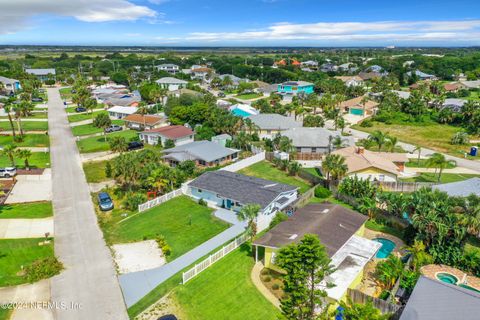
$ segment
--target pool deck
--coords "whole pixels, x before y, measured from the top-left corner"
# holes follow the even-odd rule
[[[465,284],[476,289],[476,290],[480,290],[480,278],[473,276],[469,275],[466,273],[456,268],[445,265],[441,265],[432,264],[421,267],[420,271],[423,275],[435,280],[439,280],[435,277],[439,273],[448,273],[454,275],[458,280],[459,278],[457,285],[461,284]]]
[[[372,240],[376,238],[382,238],[387,239],[395,243],[395,247],[392,252],[398,254],[402,254],[406,252],[402,249],[405,245],[405,243],[400,239],[392,235],[385,233],[377,231],[372,230],[367,228],[365,228],[364,235],[365,238]]]

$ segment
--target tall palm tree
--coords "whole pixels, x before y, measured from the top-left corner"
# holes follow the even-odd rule
[[[20,149],[16,151],[16,156],[19,158],[24,160],[25,169],[28,170],[30,170],[29,163],[29,159],[32,155],[32,153],[30,150],[26,149]]]
[[[434,167],[435,169],[435,175],[438,168],[438,182],[440,182],[442,173],[444,169],[451,165],[455,164],[455,162],[451,160],[447,160],[443,154],[439,153],[434,153],[427,161],[427,167]]]
[[[395,150],[395,148],[398,142],[398,138],[397,137],[388,135],[387,140],[387,142],[388,148],[390,152],[394,152]]]
[[[381,262],[377,264],[376,270],[377,276],[378,274],[378,279],[382,286],[387,290],[391,290],[402,273],[404,267],[401,259],[394,255],[390,255],[386,260]]]
[[[17,146],[13,144],[10,144],[6,146],[1,150],[1,154],[6,156],[8,157],[10,161],[12,166],[15,166],[15,160],[14,158],[16,154],[17,150]]]
[[[12,105],[13,101],[10,101],[10,98],[4,106],[4,109],[7,114],[11,129],[14,142],[16,139],[16,133],[15,128],[12,117],[11,112],[13,108],[12,109]]]
[[[328,183],[332,179],[337,180],[342,178],[348,171],[348,167],[345,162],[345,158],[343,156],[335,154],[328,154],[322,162],[322,169],[326,174]]]
[[[379,130],[376,130],[370,134],[367,139],[374,142],[378,147],[378,150],[381,151],[383,147],[387,142],[387,134],[386,134]]]
[[[418,151],[418,153],[417,164],[421,163],[420,162],[422,147],[419,145],[415,146],[415,147],[412,152]]]
[[[251,240],[253,240],[253,238],[256,234],[257,230],[256,222],[255,221],[259,214],[261,208],[260,205],[256,204],[247,204],[238,212],[237,216],[240,221],[246,221],[247,223],[246,229],[247,231],[250,235]]]

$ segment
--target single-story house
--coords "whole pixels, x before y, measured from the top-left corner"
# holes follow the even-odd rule
[[[409,98],[410,96],[410,92],[406,91],[392,90],[392,92],[397,94],[397,95],[400,99],[404,99],[404,100]]]
[[[330,62],[325,62],[327,63],[322,64],[320,68],[321,71],[324,72],[336,72],[338,70],[338,66]]]
[[[460,83],[467,87],[469,89],[473,89],[480,88],[480,80],[474,80],[470,81],[461,81]]]
[[[109,116],[118,119],[122,119],[128,116],[129,115],[136,113],[138,109],[137,107],[121,106],[115,106],[110,108],[106,111],[109,113]]]
[[[194,140],[194,133],[191,129],[184,126],[178,125],[170,125],[149,130],[141,132],[139,135],[140,140],[148,144],[152,145],[156,145],[160,142],[162,146],[165,146],[166,141],[170,140],[174,142],[175,146],[177,146],[193,142]]]
[[[351,146],[337,150],[331,153],[343,156],[348,169],[346,176],[356,176],[363,179],[367,179],[379,181],[393,182],[397,180],[399,176],[403,175],[406,161],[408,163],[408,159],[405,153],[383,152],[375,152],[367,150],[362,147]]]
[[[360,96],[352,99],[341,102],[340,106],[343,111],[350,114],[355,115],[363,116],[367,115],[371,115],[375,113],[377,106],[378,108],[378,103],[367,98],[366,102],[363,102],[364,97]]]
[[[1,76],[0,77],[0,83],[2,83],[4,88],[4,91],[8,93],[8,94],[13,93],[14,93],[18,90],[21,89],[21,85],[19,80],[9,78]]]
[[[347,87],[359,86],[363,86],[364,82],[363,83],[363,79],[358,76],[335,76],[335,79],[341,80]]]
[[[473,178],[456,182],[442,184],[438,185],[435,185],[431,188],[441,191],[445,192],[449,195],[453,197],[466,197],[472,194],[476,195],[480,197],[480,179],[478,176]]]
[[[248,82],[248,79],[244,79],[231,74],[222,74],[217,77],[223,81],[226,78],[230,79],[231,83],[232,84],[228,86],[231,87],[236,88],[242,82]]]
[[[125,93],[120,90],[118,92],[108,93],[100,93],[94,95],[97,100],[97,102],[105,104],[105,105],[113,107],[114,106],[132,107],[136,107],[140,104],[141,99],[140,95],[136,93]]]
[[[294,96],[299,94],[300,93],[309,94],[314,92],[314,84],[309,82],[303,81],[288,81],[278,85],[277,90],[278,93],[283,95],[287,95]]]
[[[124,118],[125,124],[127,128],[133,129],[138,131],[149,130],[169,125],[166,118],[161,116],[155,115],[151,115],[131,114]]]
[[[229,107],[230,112],[236,116],[238,116],[244,118],[250,116],[259,114],[259,111],[251,106],[252,105],[238,103]]]
[[[172,95],[176,97],[180,97],[182,95],[190,95],[198,97],[203,97],[204,95],[204,94],[198,91],[193,90],[185,88],[180,88],[180,89],[172,91],[169,91],[169,95]]]
[[[445,91],[448,92],[456,92],[462,89],[464,89],[467,87],[461,83],[457,82],[455,83],[448,83],[443,86]]]
[[[463,105],[468,101],[464,99],[452,98],[446,98],[442,106],[442,108],[448,108],[455,112],[460,112],[463,106]]]
[[[344,142],[344,146],[350,146],[355,145],[354,141],[352,137],[343,137],[339,131],[331,131],[327,129],[319,127],[298,127],[286,130],[281,133],[282,136],[285,136],[291,139],[293,145],[296,149],[297,153],[321,153],[319,154],[327,153],[334,150],[332,143],[332,140],[336,137],[341,137]]]
[[[224,147],[214,142],[204,140],[200,141],[195,141],[177,146],[169,149],[163,150],[164,156],[161,157],[173,167],[174,167],[179,163],[188,160],[192,160],[196,162],[197,166],[210,167],[225,164],[238,158],[239,150]]]
[[[288,208],[298,197],[298,187],[272,181],[249,176],[223,170],[206,172],[188,184],[188,193],[193,197],[197,199],[202,199],[213,205],[226,208],[235,211],[240,211],[242,207],[248,204],[256,204],[260,205],[260,212],[256,222],[258,231],[264,230],[269,224],[277,212]]]
[[[419,70],[415,70],[414,72],[417,77],[421,80],[437,80],[437,77],[434,75],[428,74],[423,72]],[[407,76],[411,76],[412,75],[412,71],[406,72]]]
[[[382,67],[378,65],[374,65],[370,66],[366,69],[364,70],[367,72],[381,72],[383,71],[383,67]]]
[[[259,134],[260,138],[270,138],[277,134],[289,129],[294,128],[302,127],[302,123],[295,121],[294,118],[281,115],[277,114],[259,114],[247,117],[259,128]]]
[[[301,66],[304,67],[306,67],[310,69],[314,69],[314,70],[318,69],[318,67],[319,63],[317,61],[309,60],[307,61],[305,61],[301,62]]]
[[[272,84],[267,86],[261,87],[260,87],[256,89],[255,90],[260,93],[263,93],[264,96],[269,96],[273,93],[276,93],[278,89],[279,84]]]
[[[363,237],[366,222],[369,217],[334,203],[325,202],[321,203],[309,204],[299,209],[290,217],[273,228],[253,243],[256,248],[256,254],[259,246],[265,248],[264,261],[265,268],[282,271],[275,263],[276,255],[278,250],[293,243],[298,243],[307,234],[317,235],[327,252],[335,271],[319,284],[318,288],[327,291],[328,302],[336,303],[346,298],[348,288],[354,288],[362,281],[364,267],[375,255],[381,246],[381,244]],[[335,287],[329,287],[328,283],[334,283]],[[258,260],[258,254],[255,259]]]
[[[47,80],[55,80],[56,78],[56,70],[52,68],[48,68],[50,69],[25,69],[25,71],[28,75],[29,74],[36,76],[38,80],[42,81],[43,82]]]
[[[379,78],[386,76],[386,74],[384,73],[377,72],[371,71],[373,72],[360,72],[358,75],[361,79],[365,81],[374,79]]]
[[[156,66],[155,68],[160,71],[165,71],[172,74],[177,74],[175,73],[179,72],[179,66],[175,64],[168,63],[166,64],[161,64]]]
[[[221,134],[216,136],[215,136],[211,138],[211,141],[220,145],[224,147],[226,146],[227,142],[232,140],[232,136],[228,134]]]
[[[170,91],[174,91],[186,87],[188,83],[189,82],[184,80],[173,78],[175,77],[164,77],[154,81],[162,88],[167,89]]]
[[[475,320],[479,319],[480,313],[480,293],[453,284],[449,284],[423,276],[420,276],[399,319],[402,320],[451,320],[455,319],[468,320]]]

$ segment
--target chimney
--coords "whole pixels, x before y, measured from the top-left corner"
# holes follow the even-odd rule
[[[365,147],[358,147],[357,149],[357,153],[360,154],[364,154],[365,149],[363,148]]]

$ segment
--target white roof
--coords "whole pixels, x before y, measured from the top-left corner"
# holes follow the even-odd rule
[[[138,109],[137,107],[123,106],[114,106],[110,108],[106,111],[111,112],[120,113],[130,115],[130,114],[134,114]]]
[[[55,75],[56,73],[55,69],[51,68],[52,69],[25,69],[25,72],[29,74],[38,75],[46,75],[50,74]]]
[[[399,98],[406,99],[408,99],[410,96],[410,92],[404,91],[393,90],[392,92],[396,93],[397,94]]]
[[[374,256],[381,246],[380,243],[355,235],[353,235],[344,245],[341,249],[338,250],[332,258],[332,263],[336,270],[327,278],[319,284],[319,287],[327,292],[327,296],[335,300],[340,300],[352,283],[365,266]],[[327,282],[336,284],[331,288],[327,288]]]
[[[164,77],[155,81],[157,82],[155,83],[162,84],[187,84],[188,82],[184,80],[173,78],[175,77]]]

